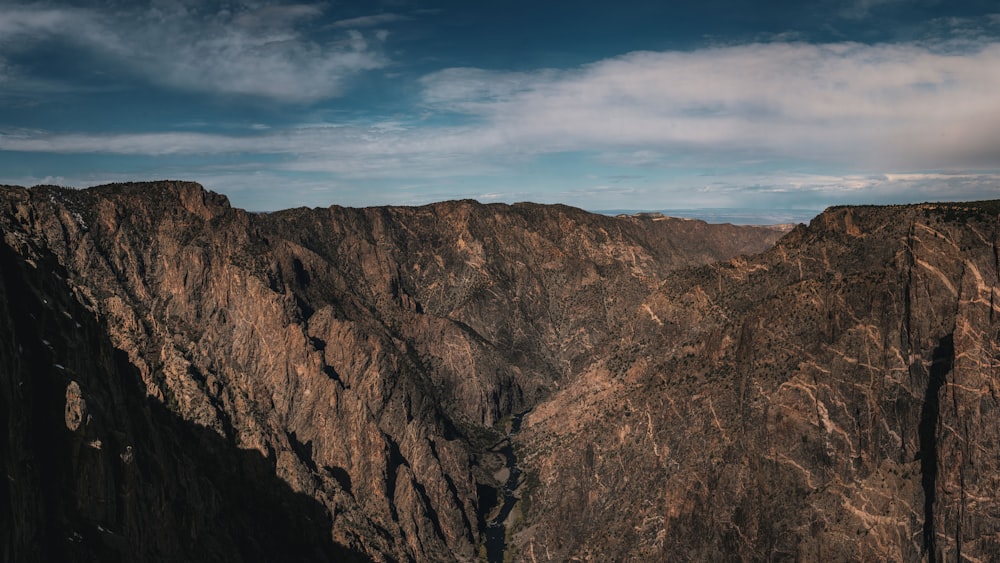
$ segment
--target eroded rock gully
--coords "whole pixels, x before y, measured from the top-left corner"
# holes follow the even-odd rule
[[[114,184],[88,190],[0,188],[0,226],[4,235],[3,406],[10,432],[2,446],[9,484],[2,490],[4,560],[94,560],[356,558],[384,561],[721,559],[896,560],[998,558],[997,306],[997,205],[990,203],[882,208],[834,208],[780,240],[777,231],[654,217],[603,217],[562,206],[443,203],[418,208],[298,209],[266,214],[245,213],[194,183]],[[506,510],[500,553],[487,549],[487,528]],[[520,429],[498,448],[516,414],[526,412]],[[260,545],[234,545],[248,535]]]

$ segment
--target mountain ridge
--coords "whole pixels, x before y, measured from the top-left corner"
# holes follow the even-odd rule
[[[99,319],[112,346],[121,351],[149,401],[263,461],[265,470],[331,518],[315,538],[329,537],[335,548],[381,560],[636,558],[880,558],[997,554],[987,472],[948,462],[978,454],[952,441],[946,428],[979,423],[984,451],[996,451],[988,406],[959,397],[953,374],[989,367],[997,271],[996,202],[874,208],[834,207],[782,237],[775,230],[680,220],[600,216],[567,206],[446,202],[417,207],[303,208],[251,214],[191,182],[113,184],[87,190],[0,187],[0,226],[12,258],[29,268],[43,254],[59,264],[76,301]],[[501,556],[487,552],[484,538],[501,503],[508,518]],[[880,490],[918,507],[913,514],[870,500]],[[70,395],[90,402],[86,386],[53,399],[71,407]],[[844,543],[858,522],[873,524],[860,539]],[[994,382],[987,369],[971,386],[989,390]],[[866,419],[837,406],[866,405]],[[881,355],[861,363],[859,350]],[[902,522],[891,527],[882,512]]]
[[[113,184],[87,190],[4,188],[3,235],[16,248],[26,241],[56,255],[82,302],[107,323],[110,338],[136,368],[148,395],[185,419],[208,428],[226,440],[273,461],[275,474],[294,490],[316,498],[333,516],[333,538],[340,544],[384,560],[472,559],[482,537],[478,487],[499,487],[492,475],[504,459],[488,449],[495,422],[536,402],[592,348],[609,345],[612,330],[599,328],[652,288],[665,269],[651,253],[680,256],[675,243],[647,233],[645,223],[597,217],[566,206],[494,206],[454,201],[422,208],[304,209],[257,215],[230,207],[226,198],[191,183]],[[715,248],[692,223],[686,239],[699,244],[703,261],[740,243],[735,233],[755,233],[762,247],[777,237],[774,232],[724,228]],[[509,260],[505,249],[516,249],[520,262]],[[601,298],[600,312],[590,308]]]
[[[617,365],[604,361],[579,380],[601,390],[597,395],[570,388],[525,419],[525,464],[541,484],[525,494],[534,510],[524,517],[535,525],[536,533],[521,532],[521,553],[545,549],[555,558],[582,553],[603,559],[658,558],[682,552],[692,559],[919,560],[992,559],[998,556],[995,480],[998,427],[996,382],[997,202],[832,208],[756,257],[674,272],[646,303],[650,311],[634,332],[645,336]],[[627,502],[634,509],[625,523],[603,515],[600,507]],[[567,429],[560,412],[576,412],[583,422]]]

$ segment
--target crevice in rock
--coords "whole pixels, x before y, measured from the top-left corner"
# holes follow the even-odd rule
[[[500,489],[493,489],[495,496],[489,499],[494,501],[489,505],[481,505],[480,510],[485,506],[491,506],[500,505],[499,509],[494,517],[487,522],[484,541],[487,559],[491,563],[502,563],[506,558],[508,548],[507,539],[508,526],[507,519],[514,507],[520,499],[517,492],[521,482],[521,471],[514,450],[512,439],[521,429],[522,419],[529,411],[525,411],[512,416],[510,430],[506,436],[490,449],[503,455],[508,476]],[[477,492],[491,494],[489,490],[481,490]]]
[[[955,358],[953,334],[948,334],[940,339],[933,353],[928,383],[921,412],[921,418],[918,429],[919,433],[922,486],[924,493],[923,551],[929,554],[929,560],[933,561],[937,559],[935,524],[934,519],[934,505],[936,498],[936,482],[938,469],[937,431],[939,423],[939,391],[946,381],[946,377],[952,370]]]
[[[395,503],[396,490],[399,466],[404,466],[409,467],[409,463],[402,454],[397,443],[388,436],[384,436],[388,450],[386,473],[386,495],[389,500],[389,506],[393,521],[399,522],[399,517]]]
[[[426,515],[430,521],[434,532],[439,539],[446,542],[446,538],[437,512],[426,490],[425,486],[414,477],[410,480],[414,489],[418,494],[423,503]]]
[[[316,311],[310,304],[297,294],[294,294],[293,296],[297,308],[303,321],[308,321]]]
[[[305,268],[303,262],[297,258],[293,258],[292,264],[294,277],[296,284],[303,289],[308,288],[311,282],[311,276]]]
[[[353,496],[352,487],[352,481],[349,473],[343,468],[335,466],[324,466],[323,468],[330,477],[337,481],[341,488],[348,494]]]
[[[465,506],[454,482],[451,476],[442,468],[442,473],[452,499],[458,509],[462,519],[465,530],[468,532],[469,538],[474,540],[473,536],[475,531],[466,513]],[[438,465],[442,465],[441,459],[437,451],[437,447],[434,440],[428,440],[429,445],[433,456]]]
[[[913,269],[914,263],[913,248],[914,228],[911,223],[907,239],[904,245],[908,259],[906,263],[906,275],[902,291],[904,302],[904,310],[903,314],[904,326],[904,331],[902,335],[902,345],[904,351],[909,352],[912,335],[912,305],[911,289],[913,281]]]
[[[313,458],[313,448],[312,441],[301,442],[298,438],[295,431],[290,432],[286,432],[286,437],[292,450],[301,461],[314,473],[318,471],[317,466]]]

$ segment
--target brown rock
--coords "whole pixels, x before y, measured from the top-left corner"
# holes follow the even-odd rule
[[[998,421],[994,362],[998,335],[993,303],[998,287],[998,205],[988,202],[883,208],[833,208],[759,256],[675,273],[637,310],[632,339],[527,417],[521,458],[531,476],[523,496],[530,505],[524,520],[533,526],[517,536],[521,556],[545,553],[547,558],[809,560],[993,560],[1000,557],[996,493]]]
[[[504,457],[492,451],[498,423],[590,378],[589,366],[623,350],[622,342],[644,343],[635,311],[653,319],[658,313],[639,308],[672,270],[765,249],[780,235],[774,230],[723,226],[657,217],[605,217],[562,206],[504,205],[451,202],[418,208],[304,209],[257,215],[230,208],[226,199],[187,182],[112,185],[80,191],[48,187],[4,189],[0,220],[13,262],[48,262],[65,270],[56,294],[73,297],[74,316],[97,315],[89,337],[109,339],[103,352],[81,341],[76,364],[63,363],[79,376],[89,356],[106,358],[94,375],[110,382],[106,393],[80,378],[95,425],[80,448],[76,470],[60,469],[57,475],[76,475],[78,503],[103,507],[115,495],[128,499],[126,513],[87,513],[78,521],[121,531],[111,553],[142,556],[168,545],[189,545],[177,535],[191,531],[216,553],[237,558],[254,558],[227,543],[242,530],[259,534],[259,506],[298,506],[303,511],[260,539],[271,551],[302,532],[305,546],[336,553],[324,538],[379,560],[465,560],[475,557],[484,540],[484,492],[500,485],[493,476]],[[233,492],[239,484],[265,487],[262,504],[245,507]],[[231,510],[244,510],[233,526],[214,533],[207,523]],[[141,540],[156,515],[168,515],[162,532]],[[186,494],[168,481],[201,482],[209,483]],[[114,388],[139,382],[144,399]],[[73,519],[59,520],[60,532],[73,531]],[[286,498],[311,498],[304,508]],[[175,546],[164,553],[192,557]],[[165,423],[164,436],[148,429]],[[184,514],[199,514],[187,528]]]
[[[65,423],[67,428],[71,431],[77,431],[84,422],[87,415],[86,402],[83,397],[79,386],[76,381],[70,381],[66,388],[65,417]]]

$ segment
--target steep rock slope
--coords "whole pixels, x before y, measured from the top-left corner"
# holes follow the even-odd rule
[[[383,560],[461,560],[474,558],[483,542],[485,504],[479,494],[500,485],[494,474],[503,457],[491,451],[497,421],[531,407],[612,348],[634,311],[670,269],[764,249],[779,236],[771,230],[708,225],[689,221],[599,217],[566,207],[478,205],[472,202],[452,202],[421,208],[296,210],[259,216],[231,208],[225,198],[188,183],[109,185],[88,190],[4,188],[0,223],[14,263],[38,253],[65,270],[64,295],[73,290],[76,313],[94,316],[120,354],[104,344],[94,355],[125,354],[115,370],[99,370],[78,390],[67,387],[65,402],[102,406],[119,381],[135,380],[151,399],[149,410],[193,424],[202,439],[190,443],[193,451],[239,448],[241,459],[217,458],[252,490],[268,476],[318,505],[318,516],[305,515],[326,530],[305,544],[330,553],[346,548]],[[158,418],[133,421],[109,405],[97,409],[110,421],[86,428],[87,439],[115,445],[98,471],[110,472],[129,437],[128,424],[160,425]],[[185,490],[207,470],[210,482],[229,482],[224,470],[203,467],[182,456],[167,464],[163,480],[179,473]],[[50,418],[59,413],[52,407],[9,411],[13,429],[23,417],[42,416],[52,439],[69,440]],[[61,479],[77,479],[86,490],[91,474],[68,465],[58,449],[54,461],[64,465]],[[11,519],[20,518],[22,485],[8,484]],[[120,552],[153,558],[135,538],[126,534]],[[224,490],[214,508],[198,516],[226,515],[233,489]],[[201,505],[192,497],[170,505],[178,518]],[[130,520],[90,518],[86,522],[117,530]],[[86,347],[74,364],[60,363],[78,374],[85,370]],[[104,499],[123,486],[117,478],[106,480]],[[292,517],[289,532],[314,529]],[[65,420],[82,418],[81,409],[66,407]],[[71,496],[62,502],[86,507],[92,501]],[[160,460],[164,449],[152,448],[142,458]],[[246,526],[261,526],[251,509]],[[26,330],[15,322],[12,334]]]
[[[522,526],[513,538],[523,559],[664,560],[992,561],[1000,559],[1000,278],[998,202],[892,207],[832,208],[760,256],[677,272],[638,309],[615,351],[591,365],[581,376],[527,416],[518,446],[527,478],[521,493]]]
[[[330,515],[313,498],[297,493],[273,474],[272,461],[254,452],[240,451],[212,432],[183,420],[144,393],[139,375],[124,353],[114,348],[103,325],[78,302],[76,290],[67,283],[67,272],[53,256],[16,232],[6,231],[0,246],[0,418],[5,431],[0,443],[5,485],[0,488],[0,558],[4,561],[273,561],[287,558],[321,561],[363,561],[368,559],[330,541]]]
[[[415,208],[291,210],[262,217],[262,228],[282,239],[282,254],[292,262],[277,265],[275,270],[284,273],[284,284],[309,311],[325,309],[335,316],[350,318],[358,313],[338,308],[347,295],[363,301],[393,331],[420,353],[452,414],[473,424],[491,426],[499,419],[535,404],[553,386],[572,378],[582,366],[604,352],[634,308],[673,269],[766,250],[782,234],[769,229],[714,225],[678,219],[614,218],[590,214],[574,208],[531,204],[485,205],[463,200]]]

